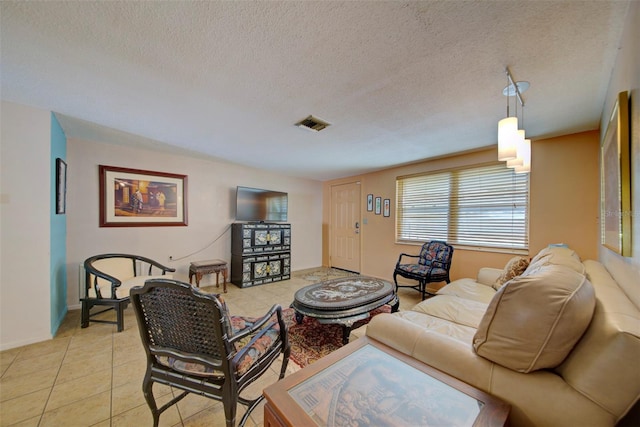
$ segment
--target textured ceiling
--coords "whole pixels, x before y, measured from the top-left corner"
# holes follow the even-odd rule
[[[497,121],[506,115],[505,66],[509,66],[515,78],[532,83],[525,95],[525,130],[531,139],[597,129],[627,9],[628,1],[295,1],[241,2],[185,1],[15,2],[1,1],[1,98],[57,112],[68,138],[151,145],[170,150],[181,149],[294,176],[325,180],[496,144]],[[294,123],[312,114],[333,125],[318,134],[295,127]]]

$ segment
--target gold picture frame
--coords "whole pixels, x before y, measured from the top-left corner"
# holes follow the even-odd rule
[[[601,220],[602,244],[609,249],[625,257],[631,257],[631,226],[632,222],[630,168],[629,109],[629,100],[627,90],[619,93],[607,126],[601,149]]]

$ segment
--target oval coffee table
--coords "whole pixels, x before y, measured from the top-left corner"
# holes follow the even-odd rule
[[[300,324],[305,316],[315,318],[322,324],[340,324],[343,329],[343,344],[347,344],[352,326],[355,322],[368,318],[371,311],[384,305],[390,305],[392,312],[397,312],[399,305],[399,301],[395,293],[395,286],[388,282],[380,279],[357,275],[319,282],[302,288],[295,293],[294,300],[291,306],[296,311],[296,321]]]

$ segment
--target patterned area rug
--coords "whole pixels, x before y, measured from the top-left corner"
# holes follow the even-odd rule
[[[336,350],[342,347],[342,326],[334,324],[321,324],[316,319],[308,317],[304,317],[302,324],[298,325],[295,319],[295,311],[291,308],[287,308],[282,311],[289,330],[289,338],[291,345],[291,353],[290,360],[302,368],[310,364]],[[369,318],[356,323],[352,329],[354,329],[368,323],[373,316],[382,313],[388,313],[392,310],[386,305],[371,312],[371,316]]]

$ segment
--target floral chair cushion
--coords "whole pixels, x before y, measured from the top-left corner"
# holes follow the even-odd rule
[[[238,376],[242,375],[262,356],[276,343],[280,335],[280,329],[275,316],[265,325],[270,327],[256,340],[252,343],[250,347],[237,362],[236,368],[236,372]],[[222,377],[221,372],[213,369],[205,365],[195,362],[187,362],[169,357],[157,357],[158,362],[179,372],[207,377]],[[224,321],[225,327],[229,336],[233,336],[253,326],[259,318],[236,316],[228,316],[228,310],[226,304],[222,298],[218,297],[223,306],[223,310],[227,315],[224,316]],[[241,340],[235,343],[235,350],[238,352],[250,343],[254,335],[249,334]]]
[[[418,275],[423,276],[430,272],[432,278],[436,278],[440,276],[447,276],[447,271],[443,268],[433,268],[430,266],[419,264],[399,264],[398,269],[414,275]]]

